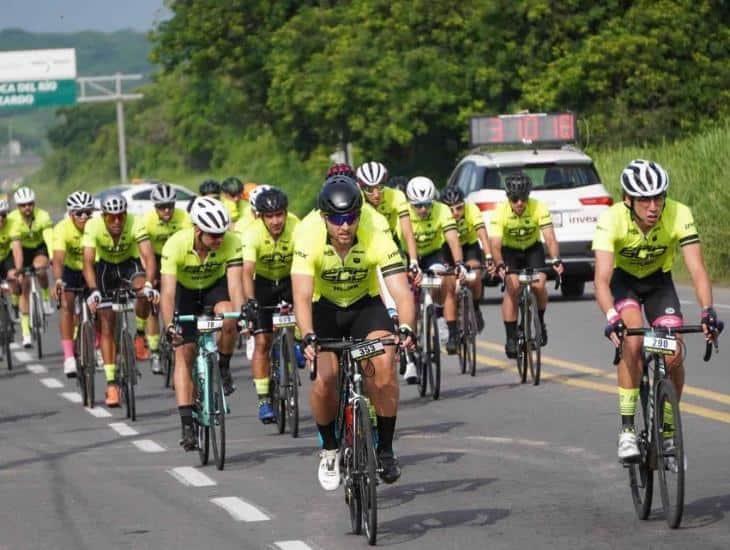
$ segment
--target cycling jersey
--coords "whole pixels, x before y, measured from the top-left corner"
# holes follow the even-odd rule
[[[239,204],[239,217],[233,228],[240,236],[246,235],[250,227],[257,219],[254,215],[247,201],[239,201],[245,203],[245,206]]]
[[[509,201],[504,201],[497,206],[490,220],[489,229],[490,237],[501,238],[503,247],[525,250],[540,240],[540,231],[552,226],[552,219],[549,211],[543,203],[531,198],[530,197],[523,213],[519,216],[514,212]]]
[[[18,209],[9,213],[7,217],[7,222],[11,227],[10,234],[12,240],[20,240],[22,247],[29,249],[35,249],[47,242],[51,238],[53,223],[50,216],[47,211],[35,207],[33,214],[33,218],[29,224]]]
[[[403,192],[397,189],[385,187],[381,189],[381,201],[379,205],[374,208],[385,217],[388,222],[391,233],[396,236],[400,224],[399,221],[401,217],[408,216],[408,203]]]
[[[670,199],[666,199],[663,211],[656,225],[644,235],[632,218],[631,211],[622,203],[617,203],[604,212],[599,218],[593,242],[593,249],[614,253],[614,266],[637,278],[643,278],[661,269],[664,273],[670,271],[674,260],[677,244],[681,246],[699,242],[699,238],[690,209],[686,205]]]
[[[71,218],[67,216],[53,228],[53,251],[60,251],[65,252],[64,261],[64,265],[74,270],[79,271],[83,269],[83,253],[82,242],[83,230],[78,229]]]
[[[103,217],[92,218],[86,224],[82,240],[82,247],[96,249],[96,261],[102,261],[112,264],[119,264],[130,258],[139,258],[138,243],[149,239],[144,226],[132,214],[128,213],[120,237],[115,241],[107,229]]]
[[[329,243],[324,220],[320,219],[321,230],[301,231],[302,225],[295,235],[294,252],[291,273],[313,276],[315,283],[313,302],[323,298],[340,307],[346,307],[367,296],[377,296],[379,292],[376,268],[380,268],[383,277],[406,271],[398,250],[392,238],[370,228],[364,224],[358,226],[354,243],[343,260]]]
[[[0,262],[11,255],[11,244],[12,240],[11,233],[11,226],[6,217],[6,220],[4,224],[0,229]]]
[[[226,208],[230,216],[231,222],[235,222],[239,219],[240,215],[239,207],[238,202],[223,196],[221,196],[220,201]]]
[[[277,239],[273,238],[261,219],[256,220],[249,228],[243,240],[243,261],[255,262],[255,273],[258,277],[262,277],[274,281],[289,277],[293,254],[293,237],[294,231],[299,221],[298,217],[289,212],[283,232]]]
[[[185,288],[192,290],[206,289],[214,285],[217,281],[225,276],[227,268],[242,265],[242,253],[241,242],[236,234],[229,232],[225,233],[222,243],[218,249],[209,251],[206,257],[202,261],[194,249],[195,228],[191,227],[182,230],[170,237],[163,247],[161,265],[161,274],[175,276],[178,284]]]
[[[361,210],[359,225],[370,228],[373,231],[381,233],[389,237],[391,236],[390,227],[386,219],[370,205],[364,203]],[[320,210],[314,209],[307,214],[301,221],[298,226],[297,232],[304,232],[316,231],[320,232],[322,236],[326,235],[326,227],[322,222]]]
[[[479,241],[477,231],[485,226],[480,210],[474,203],[466,202],[464,205],[464,214],[462,218],[456,222],[459,235],[459,240],[461,245],[473,244]]]
[[[156,255],[161,255],[162,249],[165,243],[171,235],[184,228],[192,226],[189,216],[184,210],[175,208],[172,216],[168,222],[164,222],[160,217],[155,210],[150,211],[143,217],[142,222],[150,240]]]
[[[409,205],[409,213],[417,248],[417,253],[419,257],[425,256],[438,250],[443,246],[446,241],[444,235],[448,230],[456,230],[457,226],[449,207],[442,203],[434,201],[426,217],[422,219],[413,207]],[[403,242],[401,232],[399,231],[399,240]]]

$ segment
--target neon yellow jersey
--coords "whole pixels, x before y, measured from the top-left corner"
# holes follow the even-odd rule
[[[374,208],[385,217],[388,222],[391,233],[394,235],[398,234],[400,217],[409,216],[408,203],[403,192],[397,189],[384,187],[381,192],[382,194],[381,203]]]
[[[149,239],[143,226],[132,214],[128,213],[120,236],[115,242],[106,227],[103,217],[92,218],[87,222],[82,239],[82,247],[96,249],[96,261],[101,260],[113,264],[119,264],[131,258],[139,258],[138,243]]]
[[[11,226],[6,217],[4,225],[0,229],[0,261],[4,261],[11,253],[11,245],[12,241],[11,232]]]
[[[422,257],[437,251],[444,245],[445,241],[444,235],[447,230],[457,230],[456,222],[449,207],[442,203],[434,201],[426,218],[421,218],[413,207],[409,205],[409,213],[417,248],[418,257]]]
[[[249,228],[244,238],[243,244],[243,261],[255,262],[255,276],[277,281],[289,277],[292,263],[294,242],[293,238],[294,232],[299,222],[298,217],[292,213],[288,213],[284,229],[281,235],[276,240],[271,236],[262,219],[257,219]]]
[[[460,245],[473,244],[479,241],[477,231],[485,226],[484,220],[478,207],[474,203],[466,202],[464,206],[464,214],[462,218],[456,222],[459,235]]]
[[[239,217],[237,222],[233,226],[234,231],[244,240],[244,236],[248,231],[251,225],[256,222],[258,218],[255,217],[252,211],[250,207],[244,208]],[[249,204],[246,202],[247,206]]]
[[[229,267],[242,266],[242,253],[241,242],[237,235],[230,232],[226,233],[219,249],[208,253],[202,261],[194,249],[195,228],[191,227],[181,230],[170,237],[163,247],[161,265],[161,274],[172,275],[176,277],[178,284],[189,290],[200,290],[209,288],[226,275],[226,271]]]
[[[686,205],[667,198],[660,218],[656,225],[644,235],[632,218],[630,210],[622,203],[617,203],[604,212],[598,219],[592,249],[614,253],[614,266],[638,278],[643,278],[659,270],[666,272],[671,271],[676,251],[677,245],[682,246],[699,242],[699,236],[690,210]]]
[[[33,218],[29,224],[17,209],[9,213],[7,217],[7,222],[11,227],[10,234],[12,240],[20,240],[22,247],[32,249],[41,246],[45,241],[46,245],[51,238],[53,223],[50,216],[47,211],[35,207],[33,214]]]
[[[312,276],[315,283],[313,300],[325,299],[340,307],[345,308],[367,296],[377,296],[379,292],[376,271],[379,267],[384,277],[405,271],[405,266],[393,239],[381,232],[374,231],[365,224],[359,225],[356,232],[356,241],[343,260],[328,242],[325,223],[320,217],[321,231],[301,231],[302,225],[295,235],[294,252],[291,273]]]
[[[247,217],[249,218],[253,218],[253,214],[250,210],[250,205],[248,200],[242,199],[237,200],[238,215],[238,219]]]
[[[61,251],[65,252],[64,261],[64,265],[69,268],[79,271],[83,269],[83,254],[82,239],[84,231],[77,228],[71,217],[67,216],[53,228],[53,251]],[[88,219],[87,223],[92,221]]]
[[[489,229],[489,236],[495,238],[501,238],[503,247],[521,250],[525,250],[540,240],[540,231],[552,226],[552,219],[549,211],[543,203],[531,198],[530,197],[523,213],[520,217],[513,211],[509,201],[504,201],[497,206],[490,220]]]
[[[230,216],[231,222],[235,222],[239,219],[240,215],[239,207],[238,206],[238,202],[228,198],[221,195],[220,201],[226,208]]]
[[[142,223],[150,240],[156,255],[161,255],[162,249],[165,243],[171,235],[182,229],[187,228],[192,226],[188,213],[181,209],[175,209],[171,218],[168,222],[163,222],[155,210],[148,212],[142,219]]]

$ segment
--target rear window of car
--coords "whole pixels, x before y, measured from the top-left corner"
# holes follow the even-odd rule
[[[533,183],[533,190],[568,189],[600,184],[600,180],[593,164],[546,164],[544,165],[532,165],[520,167],[508,167],[496,168],[476,167],[477,170],[482,170],[481,174],[477,175],[477,179],[480,183],[479,189],[504,189],[504,181],[508,175],[516,172],[528,175]]]

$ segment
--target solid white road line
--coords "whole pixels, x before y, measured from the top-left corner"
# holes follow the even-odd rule
[[[15,351],[20,349],[20,344],[16,342],[11,342],[9,346],[11,350]]]
[[[43,378],[39,381],[46,387],[55,389],[64,387],[64,384],[58,380],[54,378]]]
[[[97,418],[108,418],[112,417],[112,413],[106,409],[102,407],[95,407],[93,408],[85,407],[86,412],[93,416]]]
[[[228,512],[234,520],[247,522],[266,521],[270,519],[269,517],[256,507],[248,503],[237,497],[220,497],[211,499],[211,502],[222,508]]]
[[[139,435],[139,432],[125,423],[123,422],[116,422],[114,423],[110,423],[109,426],[112,429],[117,433],[122,436],[132,436]]]
[[[20,351],[13,352],[17,360],[21,362],[28,362],[32,360],[32,356],[30,352],[22,350]]]
[[[302,541],[296,540],[292,540],[288,541],[279,541],[274,543],[276,547],[282,550],[311,550],[311,547],[306,544]]]
[[[140,440],[136,440],[132,442],[140,451],[151,453],[156,453],[163,452],[166,450],[160,445],[153,440],[145,439]]]
[[[73,403],[80,404],[82,401],[82,396],[77,392],[65,392],[58,394],[60,395],[65,399]]]
[[[191,467],[179,467],[168,470],[168,473],[184,485],[195,487],[200,487],[213,486],[218,483],[209,477],[195,468]]]
[[[44,366],[40,364],[30,364],[26,366],[26,367],[28,371],[34,374],[43,374],[48,372],[48,369]]]

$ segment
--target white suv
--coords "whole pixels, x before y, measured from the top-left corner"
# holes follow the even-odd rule
[[[127,200],[128,206],[128,212],[137,215],[143,215],[155,207],[151,199],[151,193],[156,185],[157,181],[144,181],[138,183],[123,185],[119,185],[108,188],[98,193],[94,196],[97,209],[100,209],[101,202],[108,196],[114,194],[122,195]],[[182,186],[175,184],[170,184],[176,192],[176,196],[175,207],[185,210],[191,199],[195,198],[197,194],[190,190]]]
[[[468,201],[476,203],[488,225],[491,212],[498,203],[506,200],[504,181],[506,175],[517,170],[527,174],[533,182],[533,190],[531,196],[545,203],[551,212],[562,259],[565,264],[562,292],[565,297],[579,297],[584,293],[585,282],[593,279],[594,260],[591,245],[598,216],[614,202],[603,185],[590,157],[571,145],[566,145],[559,148],[548,149],[533,148],[518,150],[471,153],[460,161],[448,180],[448,185],[454,185],[460,188]]]

